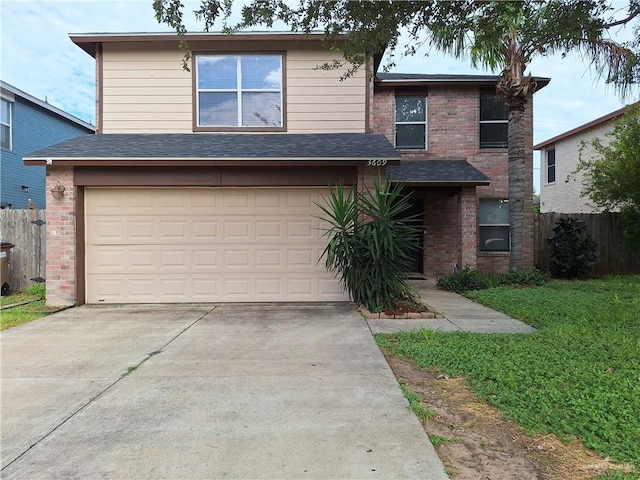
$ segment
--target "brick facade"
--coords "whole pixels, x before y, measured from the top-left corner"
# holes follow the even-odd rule
[[[455,186],[446,188],[438,187],[411,187],[415,197],[424,199],[424,274],[437,276],[451,272],[455,267],[474,266],[486,271],[505,273],[509,267],[509,253],[479,253],[478,244],[478,202],[480,198],[508,198],[508,153],[506,148],[481,149],[479,143],[479,103],[481,87],[472,85],[396,87],[377,84],[372,100],[371,111],[371,128],[373,132],[384,134],[395,145],[395,94],[412,95],[425,95],[427,99],[427,149],[423,151],[401,151],[403,158],[417,161],[442,160],[465,160],[490,178],[490,186],[467,187]],[[533,267],[533,209],[532,205],[533,177],[527,176],[525,201],[526,217],[524,262],[525,268]],[[530,99],[526,113],[526,167],[528,172],[532,172],[533,117]]]
[[[46,266],[47,306],[67,306],[76,304],[77,298],[76,217],[76,189],[74,185],[74,178],[73,167],[48,167],[46,181],[47,222],[47,259]],[[65,187],[64,196],[59,199],[54,198],[50,191],[59,182]]]

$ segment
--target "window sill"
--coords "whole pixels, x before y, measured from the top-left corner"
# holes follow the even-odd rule
[[[504,152],[508,151],[508,147],[479,147],[479,152],[485,152],[489,153],[494,152]]]
[[[285,132],[287,131],[286,127],[206,127],[197,126],[193,127],[193,132],[216,132],[220,133],[229,132],[245,132],[249,133],[254,132]]]
[[[510,256],[510,252],[508,251],[479,251],[478,256],[496,257],[509,256]]]

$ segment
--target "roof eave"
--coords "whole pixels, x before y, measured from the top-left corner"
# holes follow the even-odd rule
[[[433,79],[376,79],[374,83],[394,87],[419,86],[427,85],[434,86],[446,86],[454,84],[464,86],[494,86],[499,78],[497,75],[494,79],[481,78],[483,79],[475,78],[475,79],[470,76],[470,78],[457,78],[445,79],[441,78]],[[542,77],[534,77],[537,86],[536,91],[540,90],[549,84],[551,80],[550,78]]]
[[[346,157],[293,157],[271,158],[223,158],[201,157],[180,157],[170,158],[148,157],[97,157],[91,158],[85,157],[81,158],[67,157],[32,157],[26,156],[22,158],[24,164],[30,166],[54,165],[59,166],[113,166],[117,165],[128,166],[241,166],[264,166],[275,165],[284,166],[341,165],[358,165],[366,162],[382,160],[388,165],[395,165],[400,164],[401,158],[384,156],[380,157],[364,157],[360,158]]]
[[[3,81],[0,81],[0,88],[7,91],[14,96],[20,97],[54,114],[66,119],[91,132],[95,132],[95,128],[94,126],[63,110],[33,96]]]
[[[545,148],[567,138],[583,132],[617,118],[623,115],[627,107],[622,107],[622,108],[577,127],[533,146],[533,150],[540,150]]]
[[[69,34],[70,40],[90,55],[95,58],[98,44],[111,43],[136,42],[140,43],[164,41],[178,43],[180,37],[174,32],[146,32],[142,33],[99,33]],[[230,34],[199,32],[185,33],[186,42],[212,41],[223,42],[245,42],[250,41],[257,42],[280,40],[293,41],[307,41],[320,42],[326,39],[325,33],[321,33],[275,32],[246,32]],[[341,41],[346,40],[347,35],[336,35],[332,40]]]
[[[490,186],[490,180],[479,180],[457,181],[416,181],[408,180],[390,179],[391,183],[401,183],[406,186],[413,186],[417,187],[422,186],[440,186],[445,187],[466,186],[464,187],[473,186]]]

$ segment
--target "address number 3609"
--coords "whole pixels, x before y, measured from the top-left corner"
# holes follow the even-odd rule
[[[386,165],[387,164],[387,160],[385,159],[369,159],[367,164],[368,166],[377,167],[381,167]]]

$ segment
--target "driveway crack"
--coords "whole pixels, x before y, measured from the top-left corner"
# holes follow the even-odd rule
[[[32,449],[42,442],[56,431],[114,387],[121,381],[136,370],[150,358],[163,352],[165,348],[190,329],[217,308],[214,306],[180,331],[159,348],[149,353],[139,362],[135,365],[130,367],[114,381],[70,414],[52,429],[37,440],[19,455],[12,460],[0,470],[2,472],[24,456]]]

